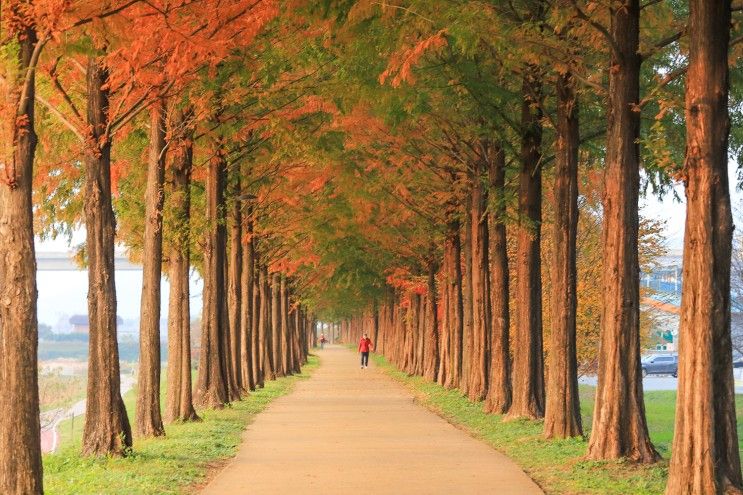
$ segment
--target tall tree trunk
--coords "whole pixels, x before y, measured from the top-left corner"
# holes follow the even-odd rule
[[[206,185],[207,202],[206,207],[207,231],[204,253],[204,280],[200,359],[196,395],[196,402],[204,407],[221,408],[231,400],[228,379],[228,348],[225,293],[226,230],[224,222],[224,197],[226,164],[221,147],[218,143],[214,157],[210,160]]]
[[[36,264],[34,243],[32,189],[33,165],[37,137],[34,127],[34,106],[35,80],[32,66],[37,40],[34,27],[26,27],[17,34],[19,47],[17,65],[18,78],[11,96],[11,108],[18,110],[4,117],[10,119],[14,134],[12,164],[6,164],[4,180],[0,180],[0,244],[3,248],[0,258],[0,407],[3,413],[0,422],[0,492],[10,495],[37,495],[43,493],[40,431],[37,362],[38,342]],[[24,82],[26,74],[30,75],[30,80]],[[20,102],[25,90],[26,98]]]
[[[464,310],[462,284],[460,229],[460,222],[455,219],[449,221],[448,228],[447,245],[445,249],[448,260],[449,272],[447,276],[450,285],[449,298],[450,340],[449,344],[450,362],[446,381],[444,385],[448,388],[455,388],[459,386],[462,373],[462,362],[464,321],[463,316]]]
[[[378,341],[379,337],[379,310],[377,301],[374,302],[373,327],[373,344],[375,347],[375,351],[379,343]]]
[[[472,261],[471,259],[473,332],[470,369],[470,382],[468,393],[470,400],[479,401],[485,398],[488,387],[488,363],[487,358],[490,354],[490,323],[489,240],[488,224],[486,215],[487,193],[483,186],[483,176],[484,169],[482,160],[477,160],[473,165],[473,181],[471,195],[470,219],[472,242]],[[488,143],[483,143],[483,148],[487,153]]]
[[[168,321],[168,355],[166,417],[167,421],[191,421],[199,419],[193,407],[191,365],[190,308],[190,288],[189,284],[190,270],[190,192],[193,155],[192,151],[191,130],[188,120],[192,117],[189,113],[178,110],[173,118],[174,129],[187,129],[184,133],[176,137],[170,184],[168,213],[170,216],[169,225],[173,235],[168,251],[170,287]]]
[[[147,168],[147,182],[145,194],[145,218],[143,260],[143,281],[141,297],[140,330],[140,360],[138,383],[136,426],[138,434],[142,436],[161,436],[165,434],[160,407],[160,315],[163,239],[162,220],[164,196],[166,116],[166,108],[164,100],[158,99],[150,108],[150,150]]]
[[[640,360],[639,308],[638,213],[639,177],[639,145],[640,114],[638,110],[640,62],[639,50],[639,0],[625,0],[611,12],[611,34],[620,52],[613,52],[609,74],[609,108],[605,173],[603,240],[603,284],[602,329],[600,341],[598,383],[588,457],[592,459],[614,459],[624,457],[637,462],[652,462],[659,458],[649,439],[644,408]]]
[[[554,198],[553,287],[552,303],[548,385],[544,427],[546,438],[562,438],[582,436],[582,431],[578,387],[576,345],[576,244],[578,213],[578,157],[579,135],[578,106],[573,87],[573,81],[570,75],[559,76],[556,90],[558,97],[557,120],[558,148],[555,172]]]
[[[275,369],[273,360],[271,318],[272,310],[272,296],[270,284],[270,279],[267,266],[265,264],[261,267],[260,298],[261,307],[260,314],[260,321],[259,325],[260,329],[261,369],[263,370],[261,384],[265,379],[272,380],[276,379]]]
[[[240,317],[240,328],[241,332],[240,341],[241,379],[243,387],[251,391],[255,390],[256,384],[255,370],[253,360],[253,319],[255,315],[253,308],[254,286],[255,275],[254,271],[255,263],[253,234],[252,206],[248,205],[247,210],[241,219],[242,226],[241,230],[247,239],[242,248],[241,296]]]
[[[282,367],[284,374],[291,374],[292,368],[292,349],[291,332],[289,324],[289,309],[288,292],[285,275],[281,273],[280,280],[280,326]]]
[[[87,71],[87,120],[90,127],[89,148],[85,159],[86,175],[84,205],[89,286],[88,299],[89,335],[89,356],[85,424],[83,433],[82,450],[84,455],[123,455],[132,445],[131,429],[125,406],[120,394],[120,371],[117,338],[117,310],[114,263],[115,221],[112,205],[110,166],[111,141],[108,135],[109,113],[108,71],[96,57],[89,57]]]
[[[302,319],[300,307],[295,307],[291,314],[292,317],[291,324],[293,339],[293,353],[292,367],[291,369],[292,373],[301,373],[301,366],[304,362],[302,338]]]
[[[285,375],[286,371],[283,366],[282,347],[281,310],[281,288],[280,275],[277,273],[273,273],[271,279],[271,311],[270,315],[271,329],[271,350],[273,365],[275,376],[280,377]]]
[[[463,314],[463,331],[459,388],[464,395],[468,396],[471,378],[470,371],[474,341],[473,294],[473,233],[471,209],[472,205],[472,194],[466,196],[464,208],[464,224],[462,228],[461,246],[463,270],[461,270]]]
[[[251,328],[252,346],[253,372],[256,387],[260,388],[264,388],[264,372],[263,361],[261,323],[262,325],[262,306],[261,271],[259,262],[260,258],[257,249],[257,243],[255,239],[251,239],[252,248],[254,257],[253,269],[254,275],[253,280],[252,317],[252,324]]]
[[[485,410],[492,413],[503,414],[507,412],[511,403],[510,315],[509,310],[509,274],[505,218],[506,214],[505,187],[505,153],[500,145],[494,145],[490,151],[488,174],[490,185],[490,194],[497,199],[491,202],[493,209],[489,215],[490,227],[489,237],[491,272],[490,302],[491,306],[491,338],[489,378],[488,392],[485,403]]]
[[[435,381],[438,375],[439,359],[439,330],[438,307],[438,291],[436,281],[436,274],[437,268],[434,256],[431,256],[428,265],[426,308],[427,320],[424,351],[423,376],[430,381]]]
[[[685,169],[687,205],[685,232],[680,333],[679,381],[673,444],[666,493],[707,495],[743,493],[736,421],[734,382],[732,370],[730,279],[733,225],[727,172],[730,123],[728,112],[729,77],[728,54],[731,0],[691,0],[689,19],[690,50],[686,89],[687,144]]]
[[[508,415],[512,417],[541,418],[544,413],[544,388],[543,365],[540,244],[541,234],[541,143],[542,139],[541,112],[538,105],[541,93],[541,82],[532,67],[524,78],[523,83],[521,168],[519,174],[519,222],[517,234],[517,251],[516,270],[517,276],[516,299],[519,303],[516,308],[515,349],[513,360],[513,384],[512,403]]]
[[[242,335],[241,317],[242,311],[242,272],[245,268],[242,264],[242,231],[243,227],[241,202],[238,198],[241,192],[240,171],[238,167],[234,174],[232,188],[233,196],[230,214],[231,218],[229,240],[230,247],[229,251],[228,274],[228,295],[227,299],[230,340],[229,359],[230,370],[235,389],[235,399],[239,399],[245,392],[246,388],[242,381],[243,376],[242,369],[241,349]]]

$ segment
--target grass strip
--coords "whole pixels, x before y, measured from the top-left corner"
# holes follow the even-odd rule
[[[221,410],[206,410],[198,411],[203,421],[194,423],[166,424],[166,436],[162,438],[135,439],[134,448],[131,454],[124,458],[111,457],[89,458],[80,456],[82,418],[76,419],[74,438],[69,438],[58,453],[44,456],[44,478],[45,492],[52,495],[119,494],[135,495],[144,494],[177,494],[193,492],[198,483],[205,481],[208,472],[236,454],[242,433],[255,416],[267,407],[271,401],[290,392],[297,381],[306,379],[320,365],[317,356],[310,356],[309,363],[304,366],[301,374],[266,382],[265,388],[252,392],[249,397]],[[136,390],[131,390],[125,397],[126,406],[133,424],[136,398]],[[60,429],[69,428],[67,424],[61,424]]]
[[[575,494],[658,495],[664,493],[673,430],[676,393],[672,391],[645,392],[646,411],[651,438],[663,457],[663,461],[647,466],[640,466],[624,461],[594,461],[585,459],[587,439],[548,440],[543,437],[543,421],[525,420],[503,421],[503,416],[483,413],[482,403],[472,403],[457,390],[450,390],[417,376],[410,376],[400,371],[379,354],[373,354],[373,360],[381,370],[413,391],[417,401],[459,428],[484,441],[513,460],[549,494]],[[590,433],[591,419],[594,402],[594,387],[581,386],[581,409],[586,439]],[[736,398],[740,441],[742,437],[741,433],[743,398],[739,394]]]

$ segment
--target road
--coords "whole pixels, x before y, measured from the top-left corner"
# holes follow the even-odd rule
[[[665,375],[653,375],[643,378],[643,391],[668,391],[666,390],[676,391],[678,384],[678,379]],[[738,368],[734,370],[735,382],[735,394],[743,394],[743,368]],[[597,376],[584,376],[579,379],[579,383],[593,386],[597,385]]]
[[[330,345],[318,352],[322,364],[309,380],[299,382],[293,392],[274,401],[246,430],[237,456],[202,490],[202,495],[260,494],[323,495],[362,493],[406,495],[467,494],[529,495],[542,493],[538,486],[513,462],[487,445],[471,437],[417,403],[410,391],[374,367],[360,369],[356,354],[342,347]]]

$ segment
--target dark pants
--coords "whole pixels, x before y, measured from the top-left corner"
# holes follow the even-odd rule
[[[367,352],[361,352],[361,366],[368,366],[369,354],[368,350]]]

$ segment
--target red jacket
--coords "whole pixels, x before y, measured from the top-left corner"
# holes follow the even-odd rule
[[[364,338],[362,337],[360,341],[359,346],[358,348],[359,352],[369,352],[371,347],[372,347],[372,342],[370,338]]]

